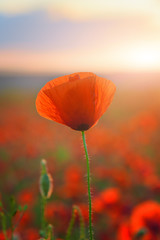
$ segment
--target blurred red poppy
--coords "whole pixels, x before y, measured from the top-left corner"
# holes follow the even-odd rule
[[[145,239],[149,240],[156,239],[154,240],[159,239],[156,237],[160,235],[160,204],[156,202],[152,201],[146,201],[136,206],[132,213],[130,225],[132,233],[135,234],[141,230],[141,229],[145,229],[147,230],[147,234],[145,235]]]
[[[129,224],[128,224],[124,222],[124,223],[121,224],[119,228],[118,233],[117,239],[120,240],[125,240],[123,239],[128,240],[132,240],[131,234],[130,231]]]
[[[104,113],[106,111],[112,100],[116,89],[115,85],[109,80],[99,77],[92,73],[85,72],[73,73],[75,74],[68,75],[52,80],[45,85],[40,91],[37,97],[36,102],[36,106],[38,113],[42,116],[46,118],[68,126],[75,130],[82,131],[87,130],[96,124],[99,119]]]

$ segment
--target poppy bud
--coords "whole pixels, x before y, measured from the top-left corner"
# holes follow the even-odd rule
[[[51,195],[53,190],[53,180],[50,174],[48,173],[46,165],[46,160],[43,159],[41,162],[41,169],[40,184],[40,192],[42,197],[46,199],[50,198]]]

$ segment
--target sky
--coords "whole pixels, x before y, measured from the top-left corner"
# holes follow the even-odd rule
[[[0,72],[35,72],[66,73],[82,71],[103,72],[101,73],[114,72],[145,71],[160,71],[160,1],[158,0],[97,0],[42,0],[0,0]]]

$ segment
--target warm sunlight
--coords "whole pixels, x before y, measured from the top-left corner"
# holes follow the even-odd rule
[[[10,4],[8,0],[0,0],[0,27],[1,31],[0,44],[0,71],[5,72],[9,71],[24,72],[60,72],[89,71],[105,72],[126,71],[159,71],[160,65],[160,33],[159,29],[160,25],[160,5],[158,1],[146,0],[137,0],[129,2],[127,0],[99,1],[78,1],[68,0],[66,5],[64,0],[59,1],[57,0],[53,1],[49,0],[44,1],[18,0]]]
[[[27,0],[0,0],[0,106],[1,110],[0,129],[0,240],[122,240],[160,240],[160,97],[160,0]]]
[[[128,59],[128,65],[134,65],[134,68],[138,70],[158,70],[160,66],[160,52],[158,48],[154,47],[154,48],[150,46],[151,47],[140,46],[142,47],[134,47],[133,45],[133,47],[126,55]]]

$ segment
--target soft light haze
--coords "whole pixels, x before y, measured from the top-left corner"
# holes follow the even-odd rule
[[[145,0],[128,1],[124,0],[120,1],[116,0],[110,1],[75,1],[71,0],[67,1],[59,0],[36,1],[26,0],[21,1],[17,0],[13,1],[5,0],[0,0],[0,27],[1,31],[0,46],[0,71],[31,72],[61,72],[84,71],[102,72],[125,71],[159,71],[160,67],[160,5],[159,1]]]

